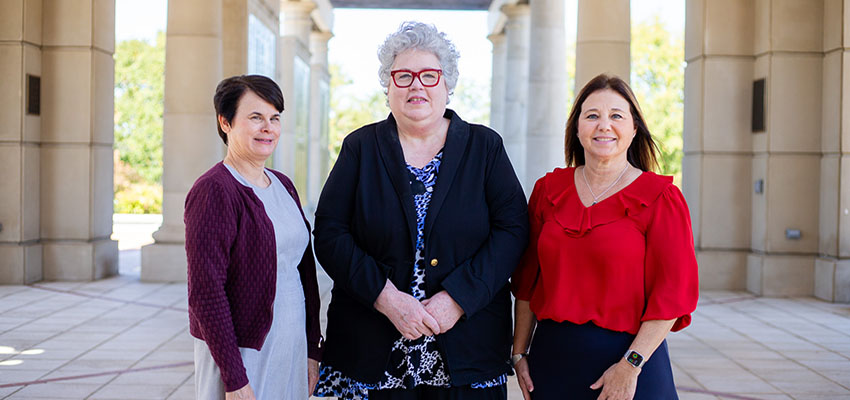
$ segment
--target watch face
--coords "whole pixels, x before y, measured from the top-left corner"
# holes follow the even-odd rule
[[[636,367],[638,367],[642,364],[643,360],[643,356],[642,356],[638,353],[634,351],[631,351],[627,354],[626,359],[628,362]]]

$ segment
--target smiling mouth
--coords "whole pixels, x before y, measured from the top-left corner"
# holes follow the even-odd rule
[[[421,97],[413,97],[407,100],[408,103],[414,102],[412,103],[423,103],[427,101],[427,100]]]
[[[612,142],[616,140],[615,138],[599,137],[597,138],[593,138],[594,141],[601,142]]]
[[[262,143],[269,144],[273,143],[273,139],[269,139],[255,138],[255,140],[260,142]]]

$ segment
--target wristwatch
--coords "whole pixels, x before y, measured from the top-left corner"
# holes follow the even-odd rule
[[[625,360],[631,365],[636,368],[640,368],[643,366],[645,359],[641,354],[634,350],[628,350],[624,356]]]
[[[518,353],[520,354],[515,354],[511,356],[511,367],[515,367],[518,362],[523,358],[528,356],[528,354],[526,353]]]

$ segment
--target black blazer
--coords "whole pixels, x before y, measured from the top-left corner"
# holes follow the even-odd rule
[[[511,341],[511,306],[508,281],[527,244],[528,224],[526,199],[498,134],[489,128],[464,122],[450,109],[444,114],[450,121],[438,177],[430,203],[424,229],[425,284],[427,297],[445,289],[466,313],[449,332],[437,336],[453,385],[459,386],[496,377],[508,371]],[[415,207],[395,121],[391,114],[386,120],[365,126],[348,135],[324,187],[317,207],[314,233],[317,259],[334,281],[323,360],[349,377],[365,383],[375,383],[382,378],[393,342],[401,336],[387,318],[372,306],[389,278],[398,289],[409,293],[415,252],[416,228]]]

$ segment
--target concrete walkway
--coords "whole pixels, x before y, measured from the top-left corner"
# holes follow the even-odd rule
[[[187,331],[186,284],[141,283],[138,278],[138,250],[122,247],[121,276],[94,282],[44,282],[26,286],[0,286],[0,399],[193,399],[192,341]],[[812,298],[757,298],[745,292],[705,291],[702,295],[691,326],[668,337],[680,399],[696,400],[711,399],[850,399],[850,305],[831,304]],[[330,280],[322,273],[320,281],[325,307],[329,299]],[[518,400],[522,397],[512,376],[509,399]]]

